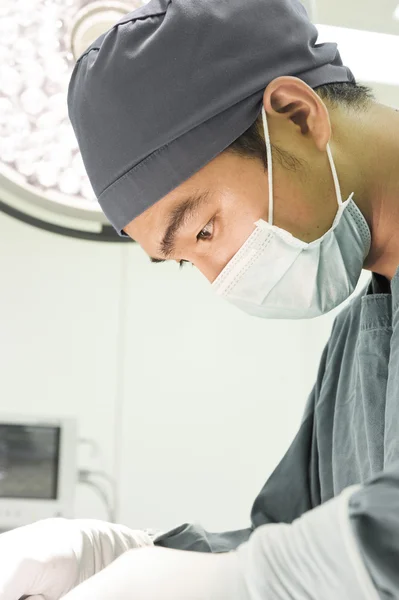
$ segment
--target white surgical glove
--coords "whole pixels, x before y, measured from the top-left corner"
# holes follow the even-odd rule
[[[224,554],[214,554],[178,551],[157,547],[141,549],[126,553],[96,575],[69,592],[63,600],[304,600],[379,600],[379,596],[369,575],[350,525],[348,506],[349,499],[357,487],[346,490],[338,497],[308,512],[291,524],[270,524],[259,527],[246,542],[235,551]]]
[[[125,552],[131,549],[154,545],[146,532],[130,530],[126,527],[89,519],[80,519],[70,520],[58,518],[40,521],[0,535],[0,600],[17,600],[24,596],[42,596],[43,600],[57,600],[73,588],[100,571]]]

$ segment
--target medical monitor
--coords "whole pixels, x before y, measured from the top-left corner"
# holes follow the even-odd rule
[[[75,420],[64,418],[31,417],[0,414],[0,530],[5,530],[49,517],[72,517],[75,486],[76,486],[76,469],[77,428]]]

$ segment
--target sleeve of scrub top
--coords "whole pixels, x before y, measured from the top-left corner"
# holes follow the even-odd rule
[[[392,334],[390,342],[390,349],[387,388],[385,402],[384,470],[383,472],[373,477],[368,484],[353,496],[350,503],[350,515],[353,528],[358,541],[361,546],[365,562],[383,600],[399,599],[399,463],[397,459],[399,442],[398,435],[399,425],[399,278],[397,274],[391,282],[392,294]]]
[[[358,545],[361,549],[364,561],[376,588],[379,593],[381,600],[390,600],[399,599],[399,464],[391,466],[388,470],[375,477],[366,485],[352,496],[349,503],[349,512],[351,523]]]
[[[179,551],[154,547],[129,551],[105,569],[65,596],[63,600],[86,600],[92,598],[98,600],[317,600],[380,600],[365,566],[350,524],[348,506],[350,498],[358,487],[347,489],[338,497],[307,513],[291,524],[270,524],[259,527],[248,540],[235,551],[222,554],[214,554]]]
[[[154,540],[154,544],[162,547],[201,552],[226,552],[234,549],[247,540],[256,527],[269,523],[290,523],[304,513],[321,503],[320,494],[317,484],[318,458],[317,445],[314,439],[314,408],[322,384],[329,348],[328,344],[323,353],[320,364],[316,383],[308,400],[301,426],[293,442],[285,455],[265,484],[254,502],[251,514],[251,527],[240,530],[221,533],[208,532],[200,524],[185,524],[159,536]]]

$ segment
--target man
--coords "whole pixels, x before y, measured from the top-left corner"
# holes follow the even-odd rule
[[[350,70],[343,65],[334,44],[316,45],[317,34],[297,0],[155,0],[126,17],[93,44],[78,61],[69,89],[69,110],[88,173],[103,210],[120,234],[132,236],[154,260],[190,261],[210,280],[216,292],[254,316],[278,318],[307,318],[328,312],[352,294],[363,267],[373,272],[371,284],[337,317],[298,436],[254,503],[251,528],[215,535],[188,524],[155,538],[156,549],[124,551],[151,542],[115,526],[57,523],[78,536],[66,549],[48,550],[54,557],[71,556],[71,546],[79,559],[52,597],[85,581],[67,596],[68,600],[122,598],[180,599],[399,598],[399,247],[397,231],[399,220],[399,113],[375,102],[369,90],[357,84]],[[41,584],[35,574],[39,559],[28,555],[35,566],[28,578],[16,557],[9,559],[20,579],[19,593],[44,593],[51,571],[46,566]],[[21,534],[21,540],[38,538],[41,523]],[[14,591],[13,577],[2,586]]]

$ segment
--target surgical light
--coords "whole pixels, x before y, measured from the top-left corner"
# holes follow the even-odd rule
[[[43,210],[49,214],[65,214],[67,226],[74,226],[67,218],[76,218],[101,223],[106,223],[87,177],[74,133],[68,119],[66,98],[69,79],[76,60],[95,39],[129,12],[146,3],[146,0],[113,1],[57,0],[1,0],[0,8],[0,202],[44,220],[57,221],[57,217],[43,217]]]

